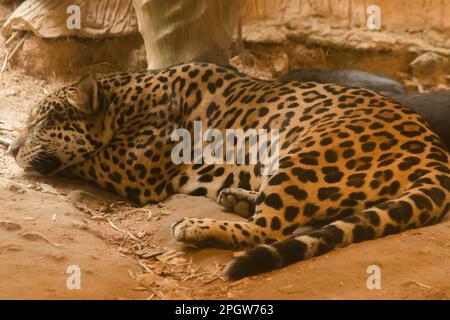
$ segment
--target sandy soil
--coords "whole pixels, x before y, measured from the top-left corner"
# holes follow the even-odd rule
[[[318,258],[296,264],[284,269],[236,282],[225,282],[221,277],[223,266],[233,258],[233,252],[211,249],[200,250],[185,248],[172,240],[169,229],[170,222],[185,216],[199,217],[210,216],[229,219],[239,218],[223,212],[217,204],[204,198],[177,195],[159,205],[134,208],[116,196],[79,181],[60,178],[45,179],[24,174],[6,154],[6,149],[0,144],[0,298],[15,299],[204,299],[378,299],[450,299],[450,219],[438,225],[406,232],[402,234],[347,247]],[[21,70],[6,70],[0,77],[0,140],[9,141],[31,106],[48,92],[62,84],[56,80],[46,81],[26,76]],[[368,278],[367,269],[371,264],[381,267],[381,290],[368,290],[366,283]],[[79,266],[81,271],[81,289],[69,290],[67,268],[73,265]],[[0,57],[3,51],[3,43],[0,37]]]

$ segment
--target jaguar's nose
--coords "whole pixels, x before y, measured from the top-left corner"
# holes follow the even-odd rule
[[[12,157],[16,158],[19,152],[20,148],[20,146],[19,145],[15,145],[11,144],[8,149],[7,152],[7,154],[11,155]]]

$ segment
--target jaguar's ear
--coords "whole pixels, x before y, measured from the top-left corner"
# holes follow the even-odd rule
[[[102,107],[103,103],[103,96],[99,90],[99,86],[96,77],[95,73],[90,73],[84,76],[77,82],[74,85],[75,90],[73,92],[68,98],[70,103],[78,109],[84,113],[89,114],[94,114],[98,112]]]

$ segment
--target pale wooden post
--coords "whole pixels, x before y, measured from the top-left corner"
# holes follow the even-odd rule
[[[148,69],[156,69],[166,67],[178,63],[195,61],[210,62],[222,65],[228,64],[228,53],[232,38],[239,21],[240,14],[245,4],[245,0],[134,0],[140,31],[145,43],[147,53]]]

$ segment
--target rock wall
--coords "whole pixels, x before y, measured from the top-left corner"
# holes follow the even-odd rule
[[[382,24],[383,29],[390,31],[405,32],[403,31],[418,32],[425,30],[434,30],[440,32],[447,32],[447,36],[450,36],[450,1],[446,0],[424,0],[420,1],[402,0],[308,0],[247,0],[247,6],[244,13],[244,22],[251,22],[265,20],[270,20],[283,23],[289,20],[295,19],[316,18],[322,19],[332,26],[339,27],[363,27],[366,25],[367,17],[366,11],[369,5],[375,4],[381,8]]]
[[[442,83],[446,84],[450,78],[450,0],[424,0],[418,1],[396,0],[248,0],[242,18],[242,41],[245,45],[245,50],[236,50],[233,62],[247,72],[265,78],[277,77],[289,70],[300,68],[350,68],[383,73],[399,80],[408,81],[412,88],[422,90]],[[368,7],[374,4],[380,7],[381,28],[377,30],[369,30],[367,22],[370,15],[367,12]]]

